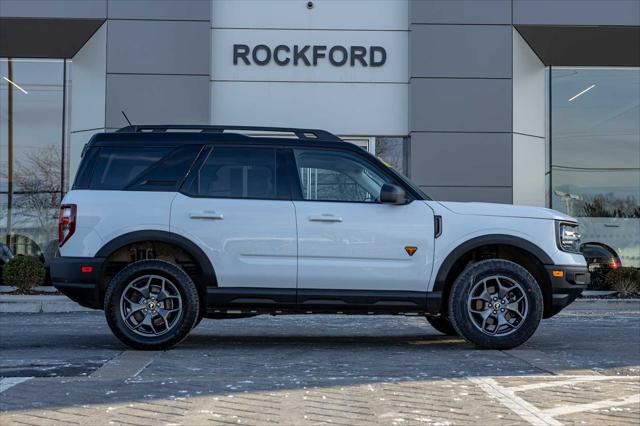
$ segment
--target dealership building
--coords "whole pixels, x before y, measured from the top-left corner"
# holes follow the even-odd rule
[[[125,114],[133,124],[212,124],[324,128],[362,147],[405,174],[436,200],[497,202],[550,207],[580,218],[585,241],[609,246],[626,266],[640,266],[640,0],[212,0],[0,0],[0,237],[14,252],[49,255],[55,248],[58,203],[72,184],[84,144],[97,132],[110,132],[126,125]]]

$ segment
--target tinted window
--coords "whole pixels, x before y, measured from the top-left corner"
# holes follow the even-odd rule
[[[308,200],[361,202],[377,202],[383,183],[390,183],[389,179],[378,171],[371,165],[358,156],[349,153],[318,150],[295,150],[295,155],[300,178],[303,199]]]
[[[275,198],[277,184],[276,179],[276,157],[274,149],[231,147],[214,147],[201,167],[194,176],[186,191],[190,194],[209,197],[232,198]]]
[[[157,191],[176,191],[203,146],[195,145],[190,145],[177,148],[160,161],[148,169],[142,176],[127,187],[128,190]]]
[[[90,185],[90,189],[113,190],[123,189],[128,184],[167,154],[170,148],[150,147],[123,148],[121,147],[102,147],[98,152]]]

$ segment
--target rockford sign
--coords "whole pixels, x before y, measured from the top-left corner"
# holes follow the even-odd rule
[[[385,64],[387,56],[385,48],[380,46],[345,46],[337,45],[329,47],[325,45],[278,45],[274,47],[263,44],[252,46],[245,44],[233,44],[233,65],[252,65],[265,66],[272,62],[280,66],[317,66],[321,61],[326,61],[333,66],[338,67],[346,66],[379,67]]]

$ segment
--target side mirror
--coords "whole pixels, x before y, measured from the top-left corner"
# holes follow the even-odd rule
[[[405,191],[400,187],[396,185],[390,184],[384,184],[381,189],[380,194],[380,202],[382,203],[399,205],[406,204],[407,201]]]

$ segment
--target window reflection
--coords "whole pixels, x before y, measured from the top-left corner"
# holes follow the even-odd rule
[[[583,240],[604,243],[621,255],[624,266],[640,266],[640,68],[553,68],[551,75],[551,149],[552,207],[578,217],[583,226]]]
[[[400,173],[407,175],[406,158],[406,144],[407,146],[406,138],[398,137],[377,137],[375,147],[375,155],[380,159]]]
[[[4,59],[0,57],[0,195],[0,240],[8,245],[17,254],[25,254],[48,257],[55,251],[57,216],[63,189],[63,129],[65,60]]]

